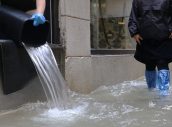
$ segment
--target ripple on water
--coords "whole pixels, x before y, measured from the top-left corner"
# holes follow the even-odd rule
[[[1,126],[6,127],[31,127],[29,126],[36,127],[40,126],[43,127],[58,127],[76,127],[106,127],[104,126],[113,127],[131,127],[146,126],[151,127],[155,126],[160,127],[170,127],[172,123],[171,121],[172,115],[172,96],[164,97],[158,97],[157,90],[153,91],[147,91],[145,80],[143,78],[138,80],[132,81],[126,81],[122,83],[116,85],[102,86],[97,89],[91,93],[87,95],[80,94],[76,93],[70,91],[71,99],[69,103],[68,108],[64,110],[54,109],[48,109],[47,103],[40,102],[27,104],[15,110],[1,112],[0,116],[0,120]]]

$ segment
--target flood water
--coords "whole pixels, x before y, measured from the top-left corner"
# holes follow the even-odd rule
[[[68,103],[68,108],[64,110],[52,109],[48,109],[47,102],[28,103],[19,108],[15,110],[1,111],[0,116],[0,127],[171,127],[172,123],[172,95],[165,97],[159,97],[156,91],[147,91],[146,84],[144,78],[139,79],[134,81],[126,81],[119,84],[106,86],[102,86],[97,89],[88,95],[84,95],[76,93],[70,91],[69,93],[71,97]]]
[[[67,94],[67,89],[68,89],[64,79],[59,69],[54,55],[52,51],[52,50],[48,44],[49,43],[45,43],[45,44],[38,47],[30,46],[23,43],[25,48],[29,55],[34,65],[37,72],[39,78],[43,87],[45,94],[49,103],[49,107],[52,108],[57,107],[55,108],[65,109],[66,102],[68,97]]]

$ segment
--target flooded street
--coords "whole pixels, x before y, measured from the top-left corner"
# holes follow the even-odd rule
[[[158,91],[148,91],[146,86],[145,79],[141,78],[135,81],[128,81],[115,85],[106,86],[102,86],[97,89],[91,93],[87,95],[83,95],[72,92],[70,92],[71,97],[67,110],[49,109],[47,107],[47,103],[38,102],[36,103],[29,103],[15,110],[3,111],[0,114],[0,126],[3,127],[48,127],[84,127],[156,127],[171,127],[172,121],[172,95],[165,97],[158,97]]]

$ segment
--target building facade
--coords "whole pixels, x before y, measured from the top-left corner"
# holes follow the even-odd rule
[[[134,60],[133,56],[135,47],[135,44],[129,35],[127,27],[128,16],[129,16],[132,0],[69,0],[60,0],[59,8],[59,12],[60,30],[61,40],[64,46],[65,56],[64,68],[65,78],[70,88],[75,91],[83,93],[88,93],[95,89],[101,85],[110,85],[122,82],[126,80],[133,80],[143,75],[144,70],[144,66],[135,60]]]

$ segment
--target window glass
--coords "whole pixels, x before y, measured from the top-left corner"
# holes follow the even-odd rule
[[[131,38],[128,31],[128,20],[130,12],[132,1],[133,0],[91,0],[91,45],[92,49],[134,49],[135,47],[135,42]]]

